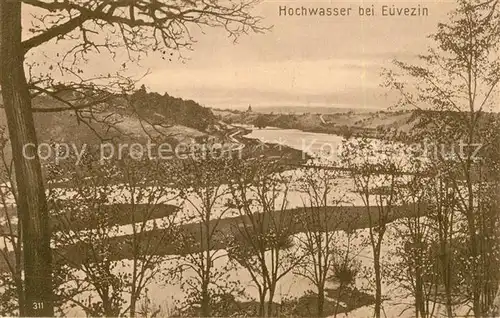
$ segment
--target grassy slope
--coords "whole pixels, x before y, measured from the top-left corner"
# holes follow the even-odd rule
[[[196,137],[205,135],[205,129],[211,124],[215,122],[215,118],[209,109],[201,106],[194,101],[184,100],[166,95],[161,95],[154,93],[139,92],[131,95],[132,107],[125,107],[126,102],[123,98],[117,97],[109,104],[95,107],[95,116],[101,119],[111,115],[115,119],[123,123],[118,123],[118,130],[109,130],[107,126],[90,120],[89,125],[79,122],[73,111],[45,113],[38,112],[34,114],[35,123],[38,136],[40,142],[48,141],[69,142],[85,142],[90,143],[100,141],[96,134],[103,138],[144,138],[148,136],[142,129],[141,122],[137,114],[152,124],[165,124],[173,127],[171,134],[191,136]],[[33,99],[33,108],[67,107],[63,103],[48,97],[40,96]],[[5,113],[0,111],[0,127],[7,127]],[[143,121],[144,125],[148,126],[147,122]],[[150,132],[155,130],[150,128]]]

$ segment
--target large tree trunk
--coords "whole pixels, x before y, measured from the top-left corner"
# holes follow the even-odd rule
[[[48,216],[47,205],[42,177],[40,162],[35,150],[37,143],[31,108],[31,100],[26,81],[23,63],[24,59],[21,47],[21,1],[2,1],[0,3],[0,80],[13,155],[18,193],[18,214],[22,227],[26,306],[25,314],[31,316],[53,316],[51,265],[50,234],[48,223]],[[24,156],[23,147],[31,144]]]

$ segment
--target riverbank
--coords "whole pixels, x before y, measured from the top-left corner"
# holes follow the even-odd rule
[[[212,110],[214,114],[222,121],[229,124],[238,123],[254,126],[258,128],[273,127],[277,127],[283,129],[296,129],[307,132],[334,134],[346,137],[354,136],[358,137],[362,136],[381,139],[411,131],[418,122],[416,119],[415,112],[409,111],[387,112],[389,111],[357,112],[351,111],[339,113],[324,114],[318,113],[271,113],[245,112],[222,110]]]

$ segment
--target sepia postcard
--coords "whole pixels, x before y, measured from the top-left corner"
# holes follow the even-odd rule
[[[500,0],[0,0],[0,317],[350,317],[361,318],[500,317]]]

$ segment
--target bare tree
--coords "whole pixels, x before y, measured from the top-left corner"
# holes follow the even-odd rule
[[[429,211],[431,206],[437,207],[431,203],[431,196],[435,197],[431,186],[433,179],[428,175],[427,166],[419,155],[411,152],[408,156],[409,161],[406,169],[412,173],[405,177],[398,191],[398,195],[402,208],[402,215],[407,216],[395,221],[397,245],[394,252],[394,258],[400,260],[392,264],[388,271],[389,276],[394,279],[398,286],[407,291],[409,296],[413,297],[413,306],[415,317],[433,317],[436,308],[437,296],[441,275],[436,257],[438,254],[436,246],[436,223],[433,218],[433,214]]]
[[[48,198],[52,213],[58,221],[54,226],[55,248],[60,250],[55,252],[56,258],[53,269],[54,273],[63,272],[62,278],[54,274],[54,284],[57,289],[55,293],[57,298],[61,299],[61,306],[70,301],[70,307],[78,306],[88,315],[96,315],[116,316],[120,314],[121,308],[124,303],[125,276],[115,269],[121,264],[113,259],[117,255],[113,253],[113,237],[119,235],[119,225],[114,222],[112,216],[105,209],[113,194],[112,171],[106,171],[107,167],[93,174],[85,173],[93,169],[91,165],[79,171],[69,163],[67,169],[57,166],[58,170],[51,171],[50,179],[56,181],[58,172],[63,171],[68,177],[67,187],[59,188],[53,188],[49,186],[49,193]],[[64,249],[73,247],[73,253]],[[84,275],[77,275],[80,270]]]
[[[124,184],[122,200],[127,202],[126,214],[129,218],[132,229],[132,233],[124,239],[130,249],[132,264],[132,275],[130,285],[130,297],[129,308],[125,310],[131,317],[135,317],[137,304],[143,294],[148,283],[160,273],[166,277],[172,276],[160,266],[169,259],[165,256],[165,247],[172,246],[179,232],[178,225],[176,221],[177,207],[167,205],[173,203],[180,206],[179,194],[170,188],[171,170],[167,163],[163,163],[146,159],[141,161],[131,160],[118,163],[123,176]],[[118,205],[112,213],[123,212],[123,207]]]
[[[294,246],[290,237],[294,232],[296,223],[291,214],[287,213],[288,203],[287,197],[290,186],[290,177],[285,174],[276,162],[269,162],[251,159],[235,161],[232,166],[231,179],[232,206],[238,210],[241,222],[233,226],[233,238],[229,248],[229,255],[245,268],[250,275],[259,292],[259,316],[276,316],[274,300],[279,281],[293,270],[301,261],[303,257]]]
[[[189,205],[184,207],[184,220],[193,223],[194,228],[182,232],[179,247],[179,252],[184,258],[180,265],[181,270],[193,273],[192,277],[183,279],[182,285],[188,291],[188,310],[192,310],[195,305],[200,305],[200,315],[206,317],[212,315],[215,310],[217,297],[233,288],[226,278],[232,264],[228,263],[221,268],[216,268],[214,263],[228,254],[220,251],[225,238],[225,233],[220,229],[223,221],[230,211],[226,203],[228,199],[229,191],[225,174],[228,163],[226,159],[220,158],[214,154],[204,156],[183,160],[179,164],[175,178],[181,194]]]
[[[22,281],[21,236],[21,228],[18,223],[16,207],[17,194],[13,180],[12,161],[7,159],[5,152],[8,145],[8,139],[2,130],[0,138],[0,158],[1,162],[0,175],[0,205],[4,213],[0,215],[0,234],[2,247],[0,250],[1,262],[6,266],[2,266],[6,271],[1,273],[0,286],[3,290],[2,299],[0,308],[1,314],[6,316],[18,314],[24,316],[24,286]]]
[[[304,207],[299,217],[304,230],[303,237],[299,239],[299,247],[305,254],[303,261],[294,272],[305,277],[313,283],[317,290],[317,316],[322,317],[324,312],[325,288],[327,281],[334,273],[336,262],[336,254],[340,246],[336,232],[341,230],[341,226],[351,222],[344,219],[346,215],[342,213],[343,196],[334,197],[335,192],[339,190],[338,181],[338,172],[320,167],[314,168],[305,168],[298,171],[298,190],[304,193],[306,197],[302,199]],[[339,291],[344,287],[339,286]]]
[[[374,314],[377,318],[381,317],[382,301],[382,279],[381,250],[388,223],[396,214],[395,207],[399,204],[397,190],[401,183],[403,158],[398,151],[398,147],[391,143],[375,145],[371,140],[364,138],[353,140],[343,140],[341,156],[341,163],[348,171],[353,183],[353,190],[362,201],[365,208],[369,232],[369,239],[373,255],[373,268],[375,276],[375,310]]]
[[[439,24],[437,30],[431,37],[436,43],[426,55],[422,55],[419,64],[413,65],[399,61],[394,62],[403,75],[414,79],[413,85],[407,85],[406,80],[394,72],[388,71],[388,87],[396,91],[401,98],[399,104],[413,107],[420,110],[423,117],[428,123],[422,134],[434,139],[440,146],[445,145],[452,149],[449,154],[439,153],[435,160],[447,162],[453,172],[452,182],[455,189],[456,207],[466,219],[467,225],[465,230],[468,234],[467,248],[470,257],[466,265],[471,275],[469,293],[474,315],[478,318],[488,311],[497,288],[488,282],[490,274],[485,272],[483,268],[492,268],[489,264],[492,260],[487,251],[491,250],[494,232],[482,220],[487,216],[492,217],[490,208],[477,202],[483,201],[481,197],[493,197],[485,193],[493,190],[492,186],[496,168],[485,164],[492,161],[479,159],[491,151],[498,134],[498,119],[489,113],[498,103],[498,96],[500,76],[499,40],[500,16],[498,8],[498,1],[477,1],[461,0],[450,16],[450,21]]]
[[[453,317],[454,313],[455,293],[457,286],[456,277],[454,264],[456,264],[456,256],[454,252],[454,240],[458,231],[456,221],[456,190],[451,184],[450,177],[440,173],[430,184],[430,190],[432,194],[429,198],[429,203],[433,211],[432,215],[435,219],[437,224],[434,231],[437,235],[437,242],[439,251],[437,260],[439,265],[440,281],[444,288],[444,293],[446,312],[449,317]]]
[[[177,224],[175,223],[177,208],[168,203],[175,202],[177,195],[169,186],[169,171],[161,162],[145,159],[141,161],[126,159],[99,164],[92,155],[88,155],[83,166],[71,166],[72,162],[63,169],[59,165],[51,176],[53,181],[57,181],[57,174],[70,178],[62,188],[49,188],[51,212],[55,213],[54,224],[56,251],[56,260],[62,270],[57,293],[60,307],[68,303],[78,306],[90,315],[116,316],[121,314],[136,315],[138,302],[144,294],[147,285],[160,273],[161,265],[167,260],[168,248],[172,249],[178,232]],[[175,274],[162,270],[163,275]],[[99,301],[92,300],[97,293]],[[89,300],[81,299],[88,294]]]
[[[53,312],[52,299],[50,236],[47,207],[39,158],[34,150],[28,151],[27,156],[35,158],[28,160],[23,154],[24,145],[37,144],[32,112],[30,86],[42,86],[47,83],[33,81],[29,84],[25,77],[24,63],[27,52],[48,42],[69,39],[76,44],[61,56],[58,69],[83,81],[78,63],[92,52],[108,51],[112,56],[119,48],[127,51],[129,60],[151,50],[171,49],[176,50],[183,47],[189,47],[193,40],[189,29],[193,26],[222,27],[234,38],[245,33],[262,31],[259,18],[251,15],[250,11],[254,4],[254,0],[231,2],[211,2],[207,1],[170,3],[165,1],[150,0],[128,1],[115,0],[98,2],[92,1],[64,1],[23,0],[19,1],[2,1],[0,5],[0,80],[14,159],[17,185],[20,199],[18,203],[23,229],[23,243],[26,297],[26,315],[52,316]],[[34,21],[30,29],[33,36],[23,40],[21,36],[21,13],[24,6],[35,8]],[[69,104],[65,110],[75,111],[75,105]]]

